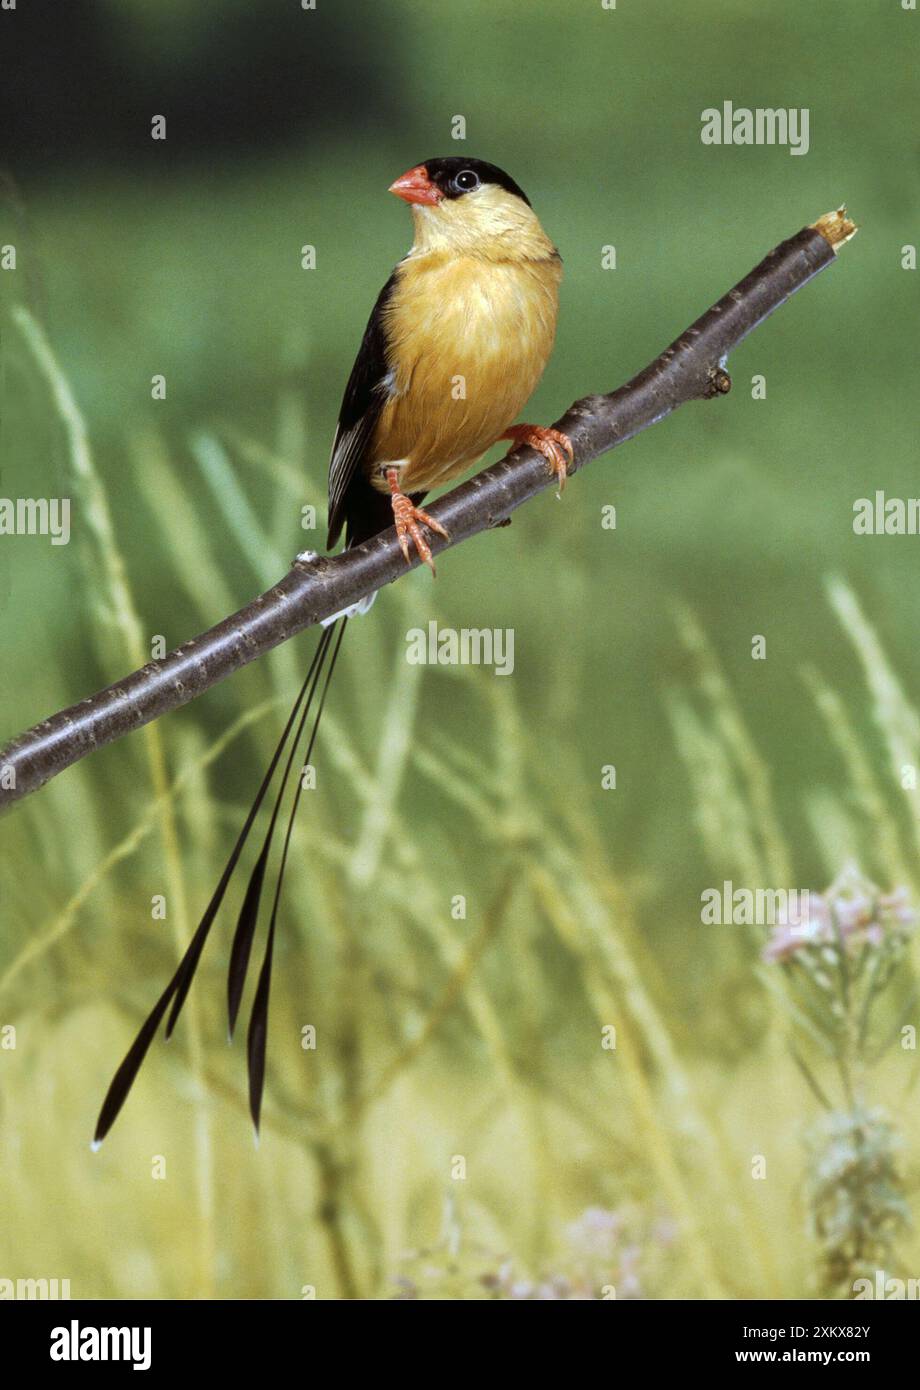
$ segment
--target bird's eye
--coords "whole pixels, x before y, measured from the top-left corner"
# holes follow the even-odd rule
[[[463,192],[471,191],[479,187],[480,183],[480,179],[474,171],[467,169],[459,172],[455,177],[453,181],[456,188]]]

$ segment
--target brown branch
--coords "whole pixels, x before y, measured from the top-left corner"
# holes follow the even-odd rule
[[[359,547],[333,557],[298,559],[278,584],[211,629],[103,691],[41,722],[0,749],[0,809],[9,806],[90,752],[189,702],[219,681],[287,639],[407,573],[407,568],[392,528]],[[836,249],[856,233],[843,208],[824,216],[772,250],[763,261],[630,382],[609,394],[588,396],[574,403],[554,427],[568,434],[575,448],[572,473],[690,401],[710,399],[731,390],[725,363],[728,353],[788,298],[835,259]],[[432,504],[428,510],[448,529],[450,541],[431,536],[435,554],[505,520],[511,512],[553,483],[542,456],[529,449],[519,449]]]

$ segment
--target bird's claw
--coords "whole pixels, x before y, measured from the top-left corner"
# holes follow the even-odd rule
[[[409,497],[400,492],[394,492],[391,497],[392,509],[398,540],[407,565],[411,563],[409,543],[411,539],[421,560],[429,567],[434,576],[436,571],[430,547],[420,528],[421,523],[445,539],[449,539],[447,530],[423,509],[414,505]]]
[[[547,427],[524,424],[510,428],[501,438],[511,440],[518,445],[530,447],[543,454],[557,480],[560,494],[564,488],[567,480],[569,465],[574,462],[574,449],[569,437],[560,431]]]

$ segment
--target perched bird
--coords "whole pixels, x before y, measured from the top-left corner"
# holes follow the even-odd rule
[[[562,269],[560,256],[543,229],[522,189],[503,171],[483,161],[454,157],[429,160],[396,179],[389,190],[412,206],[415,235],[411,250],[395,269],[377,299],[343,398],[329,471],[329,547],[335,545],[344,523],[350,546],[394,524],[408,560],[410,538],[422,559],[433,568],[431,553],[419,523],[444,533],[417,505],[424,494],[469,470],[496,441],[508,439],[540,449],[562,481],[571,445],[558,431],[512,423],[539,381],[553,346]]]
[[[525,193],[508,174],[488,162],[462,157],[431,158],[405,172],[389,189],[412,207],[415,240],[377,298],[344,394],[329,467],[329,548],[336,544],[344,527],[349,548],[394,525],[407,563],[411,545],[434,573],[431,549],[423,528],[447,536],[443,527],[420,507],[425,495],[471,469],[496,441],[509,440],[541,450],[562,487],[572,455],[571,441],[558,431],[513,421],[541,378],[554,341],[562,266]],[[114,1077],[102,1107],[94,1141],[98,1145],[114,1121],[168,1008],[167,1038],[175,1026],[208,935],[259,810],[287,747],[287,756],[265,839],[244,896],[231,951],[228,982],[228,1009],[231,1038],[241,1002],[272,842],[287,782],[312,711],[313,719],[300,765],[309,764],[348,614],[328,620],[305,680],[222,877],[183,958]],[[276,880],[263,960],[247,1032],[250,1110],[258,1133],[263,1088],[272,954],[285,865],[303,781],[297,776]]]

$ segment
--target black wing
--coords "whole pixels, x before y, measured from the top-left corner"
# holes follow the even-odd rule
[[[351,487],[360,477],[360,469],[382,408],[387,399],[389,366],[387,358],[387,344],[383,321],[383,311],[395,287],[398,271],[394,270],[375,303],[344,394],[330,460],[328,483],[328,548],[336,544],[347,516],[347,495]]]

